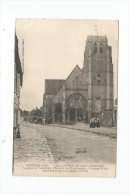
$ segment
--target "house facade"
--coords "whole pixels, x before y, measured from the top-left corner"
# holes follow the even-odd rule
[[[15,34],[15,52],[14,67],[14,106],[13,121],[14,139],[16,136],[16,134],[18,130],[18,127],[20,123],[20,88],[22,87],[23,79],[23,70],[20,59],[19,55],[18,42],[17,36]]]

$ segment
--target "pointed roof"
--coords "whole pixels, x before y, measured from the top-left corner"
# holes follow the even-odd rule
[[[75,67],[67,78],[66,80],[67,80],[73,75],[76,73],[77,74],[82,73],[82,72],[81,68],[77,65]]]

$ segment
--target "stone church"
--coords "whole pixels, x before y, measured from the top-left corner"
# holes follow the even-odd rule
[[[107,36],[93,36],[89,35],[87,38],[86,43],[84,54],[84,60],[82,70],[77,64],[66,80],[45,79],[45,92],[43,96],[43,101],[44,117],[47,118],[51,117],[53,122],[60,122],[67,123],[81,121],[89,122],[92,117],[100,117],[101,123],[105,126],[113,126],[113,118],[114,96],[113,98],[114,91],[113,87],[114,83],[113,78],[112,50],[112,48],[108,44]]]

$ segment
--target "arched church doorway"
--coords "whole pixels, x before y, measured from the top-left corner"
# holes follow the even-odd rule
[[[57,103],[55,106],[55,121],[58,122],[62,122],[62,107],[61,103]]]
[[[70,122],[71,121],[77,122],[80,121],[86,121],[87,106],[87,102],[83,95],[79,93],[75,93],[71,95],[67,98],[66,103],[66,121]]]
[[[77,111],[77,119],[78,121],[82,121],[83,119],[83,112],[82,108],[78,108]]]
[[[76,119],[76,110],[74,108],[70,108],[69,111],[69,117],[70,121],[75,121]]]

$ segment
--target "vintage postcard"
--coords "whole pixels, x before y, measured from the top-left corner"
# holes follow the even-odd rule
[[[17,19],[15,27],[15,53],[14,76],[14,97],[13,156],[13,175],[18,176],[74,176],[97,177],[116,177],[116,171],[117,130],[117,81],[118,55],[118,21],[114,20],[108,20],[46,19]]]

